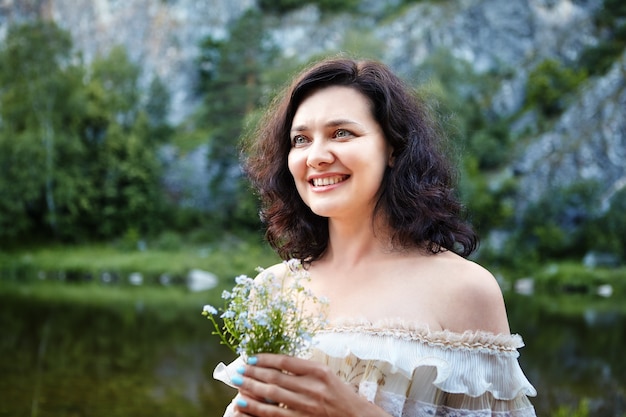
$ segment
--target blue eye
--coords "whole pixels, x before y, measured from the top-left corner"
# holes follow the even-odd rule
[[[345,129],[338,129],[335,133],[335,137],[340,138],[352,136],[352,133],[349,131]]]
[[[297,135],[292,138],[292,145],[294,146],[303,145],[307,143],[308,143],[308,141],[306,137],[302,135]]]

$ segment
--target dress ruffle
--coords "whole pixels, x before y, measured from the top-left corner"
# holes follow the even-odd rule
[[[385,362],[391,365],[389,372],[401,374],[410,379],[417,368],[424,367],[435,367],[436,377],[432,384],[445,392],[477,397],[489,392],[498,400],[512,400],[521,395],[536,396],[536,391],[525,376],[518,362],[518,349],[525,346],[520,335],[497,334],[481,331],[469,331],[462,333],[447,331],[431,331],[426,327],[409,324],[399,320],[389,320],[372,323],[365,320],[344,320],[335,323],[316,337],[315,348],[330,357],[345,358],[352,356],[360,360]]]
[[[352,319],[334,322],[315,337],[315,344],[310,359],[327,365],[357,392],[395,417],[535,417],[534,409],[527,397],[536,395],[536,391],[524,375],[518,363],[518,349],[524,346],[520,335],[496,334],[479,331],[460,333],[448,331],[432,331],[425,327],[397,320],[387,320],[373,323]],[[230,385],[237,368],[243,365],[243,360],[239,358],[229,365],[219,364],[214,371],[214,377]],[[232,412],[230,407],[225,416]]]

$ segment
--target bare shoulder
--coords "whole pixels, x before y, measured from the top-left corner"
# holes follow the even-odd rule
[[[281,262],[260,270],[255,279],[255,280],[260,281],[264,281],[268,279],[274,279],[278,278],[280,279],[284,278],[287,274],[288,268],[287,264],[285,262]]]
[[[261,268],[255,279],[257,282],[277,280],[284,282],[288,282],[294,278],[293,272],[301,270],[301,266],[300,262],[294,259],[289,260],[281,262],[270,266],[266,268]]]
[[[446,282],[442,296],[447,302],[447,306],[441,313],[442,327],[458,332],[463,332],[469,330],[478,330],[496,333],[510,333],[502,291],[493,274],[483,267],[476,263],[451,253],[440,256],[441,267],[445,272]]]

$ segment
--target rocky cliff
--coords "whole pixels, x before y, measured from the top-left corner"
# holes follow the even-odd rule
[[[316,53],[340,50],[351,30],[367,31],[373,39],[383,45],[381,58],[401,74],[409,74],[435,50],[446,47],[455,57],[468,61],[477,73],[506,69],[513,75],[504,80],[492,100],[493,111],[501,115],[517,115],[522,106],[529,69],[548,56],[566,62],[576,60],[584,48],[598,42],[599,33],[592,20],[593,13],[603,4],[601,0],[459,0],[416,3],[399,8],[391,16],[388,11],[399,4],[398,0],[364,1],[360,14],[322,14],[314,6],[307,6],[281,17],[268,16],[265,24],[269,25],[272,38],[286,57],[303,60]],[[198,42],[207,35],[218,38],[227,34],[227,24],[255,4],[253,0],[4,0],[0,4],[0,28],[6,28],[7,23],[39,15],[53,19],[73,34],[76,45],[88,59],[118,44],[125,45],[130,54],[144,68],[144,83],[152,73],[158,74],[170,88],[173,98],[171,120],[181,121],[194,107],[192,90],[195,80],[194,61],[198,53]],[[626,147],[626,55],[607,74],[586,84],[574,102],[547,132],[537,132],[534,140],[524,141],[512,169],[520,177],[523,200],[538,198],[551,186],[562,186],[578,179],[596,179],[606,186],[606,200],[626,183],[625,153]],[[518,124],[523,128],[526,122],[523,115]]]

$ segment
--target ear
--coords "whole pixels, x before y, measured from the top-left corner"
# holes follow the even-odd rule
[[[390,149],[389,155],[388,158],[388,165],[389,167],[393,167],[395,163],[395,153],[394,149]]]

